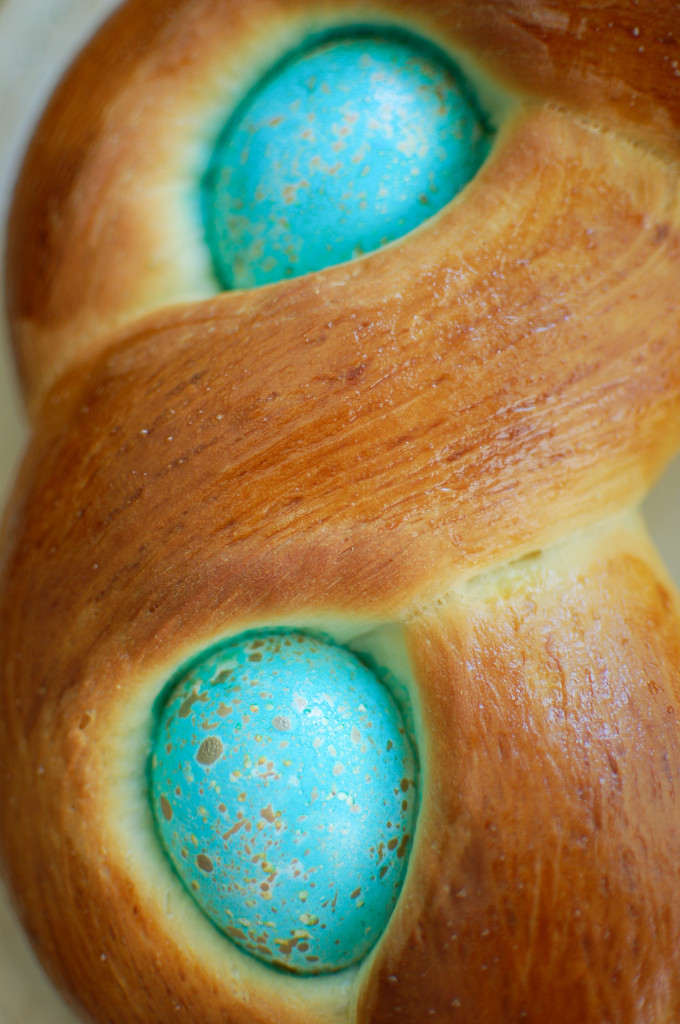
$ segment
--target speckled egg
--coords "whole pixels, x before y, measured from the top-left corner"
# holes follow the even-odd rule
[[[360,960],[384,931],[402,885],[415,826],[417,806],[417,759],[399,708],[380,676],[348,649],[306,633],[280,632],[248,634],[206,654],[183,673],[158,711],[150,761],[151,802],[162,842],[181,879],[213,923],[242,948],[267,963],[299,973],[315,974],[339,970]]]
[[[469,82],[445,53],[410,33],[355,28],[311,43],[283,59],[244,99],[227,123],[218,140],[202,185],[204,221],[217,277],[224,288],[248,288],[321,269],[372,251],[412,230],[450,201],[474,175],[488,153],[493,132]]]

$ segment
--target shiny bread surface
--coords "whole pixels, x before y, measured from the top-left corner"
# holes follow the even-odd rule
[[[675,897],[680,830],[674,795],[680,769],[678,597],[639,520],[637,506],[679,445],[680,357],[678,326],[677,10],[670,4],[587,10],[537,3],[313,3],[132,0],[113,16],[65,77],[37,130],[17,186],[8,242],[8,309],[34,433],[5,519],[0,605],[0,847],[17,907],[46,970],[88,1020],[162,1024],[179,1019],[236,1024],[420,1024],[422,1020],[665,1023],[680,1018],[680,914]],[[146,763],[154,703],[177,667],[214,643],[252,628],[315,628],[385,661],[409,691],[422,769],[419,825],[402,896],[382,939],[359,967],[314,980],[278,973],[240,952],[207,922],[177,880],[159,847],[146,796]],[[411,234],[361,259],[250,292],[218,292],[189,199],[204,150],[228,108],[279,53],[322,26],[386,21],[413,29],[445,46],[506,106],[490,159],[456,200]]]

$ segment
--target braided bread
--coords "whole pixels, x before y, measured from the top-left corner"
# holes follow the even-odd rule
[[[130,1024],[184,1020],[212,1024],[417,1024],[422,1021],[658,1024],[680,1020],[680,826],[675,787],[680,777],[680,604],[640,517],[639,505],[680,444],[679,14],[671,2],[588,6],[515,0],[226,0],[127,0],[83,50],[54,95],[31,142],[15,190],[7,241],[7,307],[32,435],[5,517],[0,588],[0,847],[5,874],[22,921],[47,972],[85,1019]],[[286,69],[333,41],[357,38],[417,46],[483,115],[484,154],[463,187],[415,226],[317,266],[235,286],[219,275],[234,236],[208,244],[197,195],[232,179],[222,166],[210,177],[207,154],[224,152],[224,129]],[[284,749],[312,794],[292,811],[271,801],[249,817],[230,798],[236,748],[262,708],[270,717],[245,751]],[[361,856],[351,839],[394,790],[387,836],[370,847],[371,876],[348,885],[346,921],[370,938],[349,941],[337,909]],[[325,817],[305,825],[321,787],[309,766],[320,743],[333,750],[330,774],[349,779],[352,742],[360,751],[353,783],[330,783],[323,814],[347,813],[325,845]],[[275,831],[325,855],[305,876],[268,861]],[[257,894],[230,910],[246,850],[257,865]],[[222,851],[250,835],[222,876],[199,830],[204,819]],[[302,927],[281,932],[288,905],[275,886],[294,874]],[[393,760],[374,760],[380,706]],[[218,920],[210,883],[226,894],[227,924]],[[317,650],[341,666],[317,678]],[[328,870],[333,897],[312,905]],[[181,791],[197,778],[201,796],[192,804]],[[229,733],[239,699],[250,706]],[[350,719],[344,691],[360,694]],[[172,771],[165,761],[194,746]],[[426,64],[408,55],[405,75]],[[329,868],[342,834],[343,861]],[[286,199],[294,223],[299,195]]]

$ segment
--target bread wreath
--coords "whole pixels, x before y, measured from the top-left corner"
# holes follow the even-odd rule
[[[313,2],[309,0],[130,0],[107,23],[69,71],[37,129],[17,186],[8,242],[8,292],[13,335],[34,433],[5,520],[0,612],[0,840],[7,876],[27,930],[47,971],[83,1013],[98,1021],[220,1024],[382,1024],[449,1021],[667,1022],[680,1018],[680,827],[675,792],[680,770],[678,598],[644,531],[636,507],[680,442],[678,131],[680,108],[676,4],[577,9],[564,2]],[[419,827],[401,899],[381,941],[359,967],[313,980],[281,974],[244,955],[217,933],[177,882],[155,838],[144,773],[153,703],[178,665],[220,640],[257,627],[315,628],[389,659],[411,693],[423,776]],[[436,41],[513,101],[490,159],[458,199],[412,234],[360,260],[252,291],[217,293],[188,199],[205,148],[232,103],[280,53],[322,27],[360,22],[399,24]]]

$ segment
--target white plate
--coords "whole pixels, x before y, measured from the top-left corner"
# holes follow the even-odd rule
[[[0,0],[0,229],[3,229],[11,189],[22,151],[36,117],[60,72],[95,26],[116,4],[118,0]],[[54,992],[38,967],[23,935],[14,920],[8,903],[0,898],[0,1024],[77,1024],[76,1019]],[[4,500],[17,466],[27,433],[21,409],[14,370],[10,356],[5,321],[0,319],[0,502]],[[680,542],[677,536],[678,508],[680,500],[680,462],[676,461],[647,501],[646,510],[651,530],[676,581],[680,581]]]

